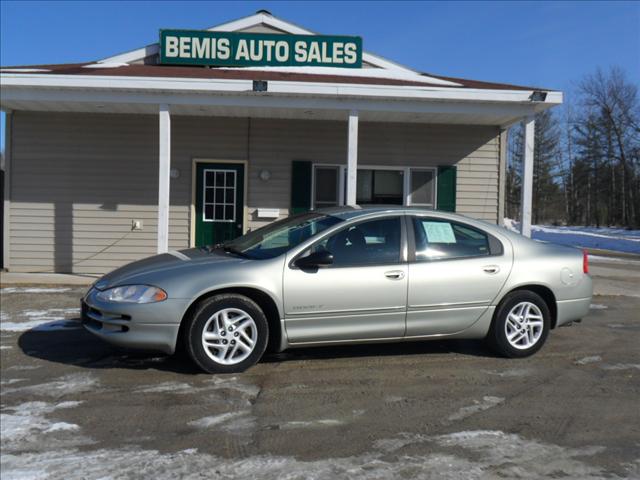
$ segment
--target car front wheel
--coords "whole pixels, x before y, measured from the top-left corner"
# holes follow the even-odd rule
[[[545,342],[550,328],[550,312],[546,303],[540,296],[533,292],[524,290],[510,293],[503,300],[499,306],[487,339],[495,351],[504,357],[519,358],[530,356],[539,350]]]
[[[233,373],[242,372],[259,361],[266,348],[269,332],[266,317],[258,305],[247,297],[235,294],[220,294],[205,300],[197,307],[187,322],[184,339],[189,356],[200,368],[209,373]]]

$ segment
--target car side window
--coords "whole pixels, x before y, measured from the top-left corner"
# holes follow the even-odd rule
[[[492,254],[490,239],[489,235],[472,227],[447,220],[421,217],[412,217],[415,236],[416,260],[421,261],[487,256]]]
[[[346,228],[324,239],[312,247],[311,252],[327,250],[333,255],[333,267],[399,263],[401,256],[401,222],[400,217],[394,217],[363,222]]]

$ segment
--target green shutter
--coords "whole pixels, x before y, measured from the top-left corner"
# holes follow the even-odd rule
[[[455,212],[456,208],[456,166],[438,166],[437,187],[437,209],[444,211]]]
[[[312,173],[312,161],[293,160],[292,162],[291,179],[291,214],[295,214],[305,212],[311,209]]]

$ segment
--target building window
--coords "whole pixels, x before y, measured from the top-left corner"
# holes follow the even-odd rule
[[[435,204],[435,184],[436,170],[432,168],[427,169],[417,168],[411,168],[410,171],[409,187],[408,204],[413,205],[425,206],[433,208]]]
[[[236,170],[206,169],[203,172],[203,200],[203,222],[236,222],[235,204],[236,194]]]
[[[340,192],[340,166],[321,166],[317,165],[314,170],[314,208],[323,208],[341,205]]]
[[[393,205],[412,205],[435,208],[436,200],[436,185],[437,169],[433,167],[385,167],[363,166],[358,168],[356,194],[356,202],[360,205],[382,204]],[[313,208],[321,208],[342,205],[346,196],[346,167],[337,165],[314,165],[313,195]]]
[[[356,202],[361,205],[372,204],[391,204],[400,205],[404,204],[403,181],[404,170],[365,169],[358,169],[357,180]]]

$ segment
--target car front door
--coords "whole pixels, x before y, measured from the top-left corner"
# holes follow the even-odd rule
[[[284,275],[284,295],[285,323],[290,344],[333,342],[363,339],[397,338],[404,335],[405,326],[407,291],[407,267],[405,249],[406,236],[402,216],[389,216],[350,224],[318,241],[298,257],[322,250],[328,250],[333,256],[333,264],[327,267],[303,270],[293,265],[294,257],[287,258]]]
[[[504,245],[497,239],[484,231],[459,222],[425,216],[413,216],[410,221],[413,232],[409,233],[415,241],[415,248],[410,250],[407,323],[407,336],[450,334],[469,328],[485,312],[504,284],[512,268],[512,253],[510,247]]]

